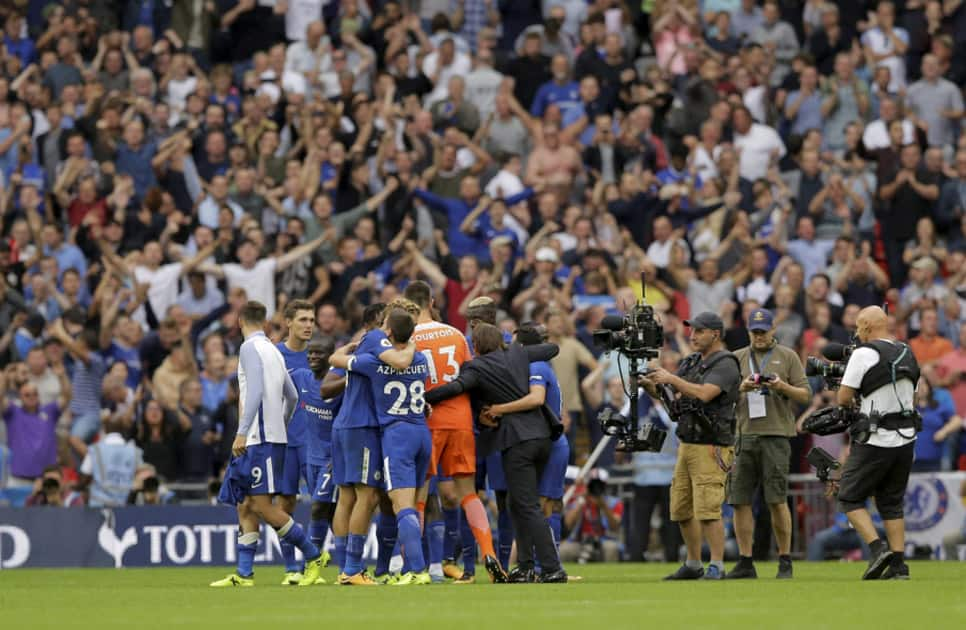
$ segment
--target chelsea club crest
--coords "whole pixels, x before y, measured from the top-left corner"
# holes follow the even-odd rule
[[[927,530],[937,525],[942,519],[948,509],[948,494],[942,481],[936,478],[912,479],[905,493],[905,523],[907,531],[916,532]]]

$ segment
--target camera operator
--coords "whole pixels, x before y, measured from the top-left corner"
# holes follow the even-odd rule
[[[720,316],[705,311],[684,324],[691,327],[691,344],[697,351],[682,362],[676,375],[659,367],[641,378],[639,382],[652,397],[659,397],[661,388],[667,384],[676,391],[676,397],[671,403],[669,413],[678,426],[676,431],[680,444],[670,494],[670,518],[679,523],[687,549],[687,562],[666,580],[723,579],[725,573],[723,563],[725,536],[721,513],[726,475],[733,460],[735,421],[735,410],[741,379],[740,367],[735,356],[725,350],[722,340],[724,326]],[[706,573],[701,562],[702,533],[708,541],[711,552],[711,562]]]
[[[845,513],[854,528],[871,549],[870,560],[862,579],[909,579],[909,570],[903,560],[905,527],[903,515],[903,502],[914,456],[914,441],[922,423],[916,421],[914,394],[920,368],[907,344],[895,341],[888,333],[888,316],[880,307],[870,306],[860,312],[857,321],[857,334],[862,343],[849,357],[836,402],[843,406],[851,406],[859,402],[862,417],[849,428],[853,443],[839,483],[838,499],[840,510]],[[880,540],[866,506],[866,500],[873,495],[882,518],[888,542]]]
[[[800,359],[795,351],[778,343],[774,336],[774,319],[772,313],[764,309],[757,309],[750,314],[748,326],[751,344],[734,352],[739,362],[743,379],[740,386],[741,397],[736,410],[738,429],[735,463],[727,484],[728,503],[734,507],[735,532],[740,554],[738,564],[727,574],[728,579],[758,578],[752,559],[754,520],[752,505],[759,485],[761,485],[778,545],[779,563],[777,579],[792,578],[792,564],[790,554],[792,521],[787,501],[788,476],[791,448],[789,438],[796,436],[794,403],[805,405],[811,400],[811,391]]]

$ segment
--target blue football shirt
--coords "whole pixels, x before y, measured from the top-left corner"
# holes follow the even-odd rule
[[[376,414],[381,428],[397,422],[407,422],[417,424],[425,424],[425,382],[429,375],[428,363],[423,353],[416,353],[410,366],[403,370],[397,370],[384,363],[373,354],[356,355],[349,363],[349,373],[366,375],[370,383]]]
[[[312,371],[300,368],[293,371],[291,375],[299,396],[297,407],[292,419],[293,423],[297,418],[304,424],[307,451],[306,460],[309,464],[324,465],[331,456],[331,439],[333,422],[343,399],[343,393],[331,399],[323,399],[320,392],[321,384]],[[333,369],[336,374],[344,374],[343,370]]]
[[[287,369],[290,375],[297,369],[301,369],[310,370],[307,357],[307,352],[303,351],[295,351],[288,348],[283,341],[275,345],[282,355]],[[288,447],[300,447],[305,445],[306,435],[306,427],[304,419],[295,414],[290,421],[287,430]]]
[[[334,422],[334,428],[339,429],[362,428],[378,428],[378,421],[375,415],[375,409],[369,379],[361,373],[348,373],[347,380],[341,407]],[[385,333],[379,329],[374,329],[365,334],[355,352],[356,357],[370,354],[376,357],[380,353],[393,347]]]
[[[545,387],[546,393],[545,403],[560,419],[562,411],[562,398],[559,383],[550,363],[541,361],[530,363],[530,377],[529,381],[530,385],[536,385]]]

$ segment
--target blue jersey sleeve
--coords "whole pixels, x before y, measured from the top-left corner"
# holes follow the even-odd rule
[[[355,352],[355,355],[371,354],[377,356],[384,351],[392,348],[392,344],[387,335],[380,329],[373,329],[365,334]]]
[[[562,399],[557,379],[552,367],[548,362],[535,362],[530,364],[530,385],[539,385],[545,387],[546,394],[545,403],[553,412],[559,416],[562,412]]]
[[[377,357],[372,354],[360,354],[358,353],[350,357],[348,364],[348,371],[354,373],[362,374],[370,378],[374,377],[377,373],[377,369],[381,362]]]

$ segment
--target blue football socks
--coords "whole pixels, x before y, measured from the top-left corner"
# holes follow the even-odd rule
[[[398,533],[399,539],[403,547],[403,555],[406,559],[410,570],[417,573],[424,571],[426,567],[422,549],[421,532],[418,513],[412,508],[407,508],[400,511],[397,516]]]
[[[237,558],[237,571],[238,575],[246,578],[253,576],[253,570],[254,558],[258,544],[259,536],[258,531],[240,535],[236,546]]]
[[[388,573],[391,559],[393,555],[397,539],[397,523],[395,515],[382,513],[378,516],[376,533],[378,544],[377,560],[375,570],[375,575],[380,576]]]

